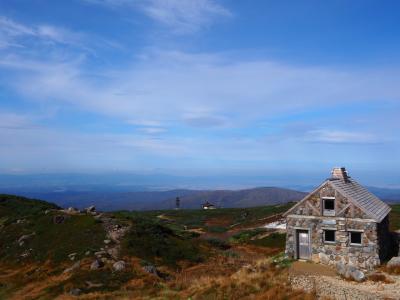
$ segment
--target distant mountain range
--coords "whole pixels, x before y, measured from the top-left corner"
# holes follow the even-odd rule
[[[146,175],[123,173],[113,174],[64,174],[8,175],[0,174],[0,193],[18,195],[50,201],[64,207],[74,207],[83,208],[93,204],[99,209],[108,211],[115,210],[137,210],[170,209],[175,207],[175,197],[181,197],[181,208],[199,208],[206,200],[220,207],[247,207],[282,203],[299,200],[307,193],[316,187],[305,182],[320,182],[322,178],[309,178],[305,179],[301,175],[285,174],[275,174],[271,176],[200,176],[196,177],[176,176],[161,174],[150,174]],[[390,203],[400,202],[400,188],[381,188],[368,186],[369,190],[383,200]],[[272,187],[248,188],[255,186],[263,186],[267,184]]]
[[[292,201],[297,201],[304,197],[306,193],[283,188],[271,187],[262,187],[260,188],[246,189],[237,191],[227,190],[188,190],[184,189],[165,191],[122,192],[66,192],[68,191],[47,193],[33,192],[21,192],[20,195],[28,197],[50,201],[64,207],[73,207],[82,208],[94,205],[100,210],[108,211],[117,210],[146,210],[171,209],[175,207],[175,198],[180,196],[181,208],[186,209],[195,209],[200,208],[203,203],[208,201],[219,207],[231,208],[234,207],[249,207],[278,204],[286,203]]]

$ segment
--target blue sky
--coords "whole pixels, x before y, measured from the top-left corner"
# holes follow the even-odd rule
[[[329,173],[331,167],[344,165],[373,184],[375,174],[381,174],[380,183],[392,184],[400,165],[399,117],[400,103],[400,1],[287,1],[169,0],[83,0],[60,1],[26,0],[0,1],[0,173],[92,172],[161,172],[179,174],[261,174],[273,171],[288,172],[296,171]]]

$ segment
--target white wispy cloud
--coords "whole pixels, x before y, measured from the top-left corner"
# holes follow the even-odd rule
[[[9,112],[4,111],[0,111],[0,129],[14,130],[25,129],[31,129],[36,127],[33,122],[33,118],[30,116]]]
[[[309,131],[305,134],[305,141],[312,142],[321,143],[344,144],[375,144],[384,141],[376,135],[366,132],[359,132],[339,130],[318,129]]]
[[[94,4],[101,5],[114,9],[133,10],[142,12],[148,17],[157,23],[169,29],[172,33],[179,34],[187,34],[194,33],[200,30],[207,28],[223,18],[227,18],[232,16],[231,11],[214,0],[144,0],[140,1],[126,0],[83,0],[86,2]]]
[[[9,18],[0,15],[0,40],[3,46],[3,48],[7,46],[23,46],[25,43],[24,39],[29,38],[34,38],[41,41],[46,42],[53,42],[63,44],[72,44],[79,45],[82,38],[82,34],[79,34],[66,29],[45,24],[29,26],[25,24],[19,23]]]
[[[88,73],[79,60],[67,62],[56,62],[27,60],[17,56],[0,59],[0,67],[8,69],[10,79],[3,82],[31,100],[66,103],[94,112],[117,117],[131,123],[152,122],[162,127],[166,122],[175,122],[198,126],[202,125],[225,126],[233,123],[237,126],[263,118],[315,108],[351,103],[357,103],[389,101],[400,101],[399,84],[392,78],[399,78],[398,72],[389,70],[367,69],[361,71],[349,69],[339,70],[326,67],[308,67],[294,66],[263,60],[254,61],[238,60],[227,60],[224,56],[212,55],[210,59],[205,55],[183,53],[181,58],[175,51],[172,56],[156,54],[134,65],[114,70],[107,69],[98,74]]]
[[[145,14],[157,22],[170,28],[176,33],[181,34],[192,33],[209,26],[215,22],[220,18],[228,17],[232,16],[231,12],[227,9],[214,1],[208,0],[192,0],[188,1],[174,0],[148,0],[141,6]]]

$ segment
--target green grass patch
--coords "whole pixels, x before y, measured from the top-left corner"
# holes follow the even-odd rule
[[[390,224],[390,228],[392,231],[399,230],[400,228],[400,205],[398,204],[394,205],[391,205],[392,209],[389,216]]]
[[[255,228],[257,229],[244,230],[240,232],[235,234],[230,238],[230,242],[237,244],[247,243],[254,237],[262,233],[268,232],[266,231],[268,230],[261,228]]]
[[[77,259],[81,256],[88,250],[97,250],[104,245],[105,232],[101,224],[96,221],[92,216],[86,215],[66,215],[59,211],[55,211],[45,214],[46,209],[55,209],[58,207],[46,202],[26,199],[18,197],[1,196],[0,199],[0,216],[7,213],[8,219],[3,224],[0,234],[0,261],[7,263],[36,262],[42,262],[48,260],[58,263],[69,259],[67,254],[77,253]],[[64,216],[63,223],[57,224],[53,221],[55,216]],[[18,241],[24,234],[29,236],[21,246]]]
[[[282,233],[271,233],[270,235],[264,238],[252,240],[251,239],[250,244],[251,244],[262,247],[275,248],[282,248],[282,250],[285,246],[286,240],[286,234]]]
[[[205,240],[207,243],[216,248],[223,250],[229,249],[230,248],[230,244],[227,242],[223,240],[216,238],[209,238]]]
[[[206,226],[205,229],[207,232],[214,233],[223,233],[228,231],[228,228],[221,226]]]
[[[197,262],[201,261],[201,255],[200,250],[196,243],[190,237],[179,235],[170,228],[162,224],[160,221],[148,218],[135,218],[133,221],[133,226],[127,234],[122,244],[122,250],[124,254],[135,256],[153,263],[159,263],[171,266],[177,266],[177,262],[184,260],[192,262]]]

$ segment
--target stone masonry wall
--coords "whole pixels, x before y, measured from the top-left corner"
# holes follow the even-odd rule
[[[311,251],[311,260],[317,262],[329,265],[334,265],[338,262],[355,266],[362,269],[370,270],[380,264],[377,230],[377,223],[358,219],[337,218],[327,217],[314,217],[314,218],[298,216],[291,216],[287,218],[287,230],[286,253],[290,258],[296,258],[296,229],[310,229]],[[349,230],[362,231],[362,244],[359,246],[350,245]],[[324,243],[323,235],[325,229],[336,230],[336,241],[333,243]]]

